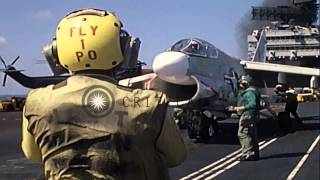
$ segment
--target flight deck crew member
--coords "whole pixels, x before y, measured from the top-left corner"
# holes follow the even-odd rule
[[[229,111],[236,111],[240,117],[238,131],[238,138],[240,142],[242,152],[242,156],[238,159],[241,161],[250,161],[259,159],[259,148],[258,144],[257,125],[259,119],[260,99],[260,95],[258,91],[254,87],[250,86],[252,79],[249,75],[243,75],[240,79],[240,90],[237,101],[237,107],[229,107]]]
[[[118,86],[112,76],[117,71],[117,67],[123,62],[124,52],[122,41],[125,36],[120,36],[122,24],[118,18],[110,12],[94,9],[86,9],[73,12],[60,21],[56,31],[56,36],[50,50],[61,66],[74,74],[66,80],[58,84],[32,90],[28,94],[23,114],[22,149],[26,157],[31,160],[43,162],[45,178],[50,179],[120,179],[141,180],[145,179],[156,180],[170,179],[167,167],[174,167],[181,163],[186,157],[186,148],[174,121],[168,116],[166,95],[160,92],[148,90],[134,89]]]
[[[298,103],[297,96],[294,92],[294,90],[293,88],[289,88],[286,92],[286,100],[285,111],[290,117],[290,112],[295,118],[295,119],[299,125],[301,125],[303,124],[301,119],[298,115],[297,113]]]
[[[283,98],[285,98],[285,108],[284,113],[288,120],[286,124],[290,128],[291,128],[290,113],[294,116],[296,121],[298,124],[299,125],[303,125],[302,119],[301,119],[297,113],[298,103],[297,96],[295,93],[294,89],[291,87],[287,87],[283,85],[277,85],[274,90],[277,95]]]

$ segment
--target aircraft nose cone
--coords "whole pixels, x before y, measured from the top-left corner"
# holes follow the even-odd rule
[[[168,52],[164,52],[156,56],[153,62],[153,69],[155,73],[159,76],[159,78],[165,81],[176,84],[190,84],[190,78],[187,74],[189,67],[189,56],[183,53],[179,52],[176,52],[170,51]]]

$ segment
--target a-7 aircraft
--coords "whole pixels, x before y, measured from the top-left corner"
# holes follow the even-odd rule
[[[153,62],[153,71],[143,71],[148,73],[130,78],[126,78],[119,81],[120,85],[135,87],[141,87],[147,89],[153,89],[163,91],[168,95],[171,106],[183,108],[189,115],[193,115],[188,125],[190,135],[195,137],[199,135],[203,137],[210,137],[214,131],[214,126],[216,123],[216,119],[223,118],[228,118],[228,114],[225,113],[225,108],[230,105],[234,105],[239,89],[238,82],[239,76],[245,72],[250,74],[254,77],[257,87],[274,87],[277,83],[277,78],[273,74],[279,72],[320,77],[320,69],[265,63],[252,61],[244,61],[230,56],[225,53],[206,41],[194,38],[180,40],[176,43],[168,50],[156,56]],[[14,68],[13,65],[16,60],[10,65],[6,65],[4,61],[1,59],[6,68],[1,71],[7,75],[14,79],[22,85],[29,88],[36,88],[58,83],[66,79],[68,76],[29,77]]]

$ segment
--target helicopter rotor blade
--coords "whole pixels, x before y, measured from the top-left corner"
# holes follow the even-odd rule
[[[3,64],[5,68],[7,66],[5,62],[1,56],[0,55],[0,60]]]
[[[3,87],[5,87],[7,78],[7,74],[4,75],[3,83]]]
[[[17,56],[15,60],[10,64],[11,66],[15,64],[20,57],[21,56]]]

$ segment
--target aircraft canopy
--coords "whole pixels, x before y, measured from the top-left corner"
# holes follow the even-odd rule
[[[205,41],[200,39],[193,38],[191,39],[184,39],[179,41],[173,45],[170,49],[170,51],[175,51],[182,52],[189,55],[194,56],[198,56],[215,59],[218,58],[218,51],[216,47],[209,43]]]

